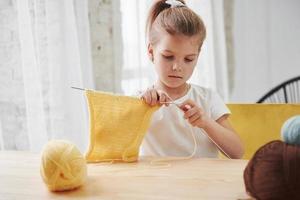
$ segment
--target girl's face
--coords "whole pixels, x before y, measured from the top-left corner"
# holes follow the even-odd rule
[[[187,80],[191,77],[198,59],[199,51],[199,35],[192,36],[176,35],[171,35],[167,33],[162,33],[160,38],[158,42],[154,45],[149,44],[148,49],[148,53],[154,64],[157,72],[160,84],[169,88],[177,88],[185,84]]]

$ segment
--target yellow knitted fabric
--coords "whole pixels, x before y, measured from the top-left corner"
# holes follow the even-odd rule
[[[150,123],[151,116],[160,106],[151,107],[138,98],[118,95],[103,92],[88,90],[86,90],[86,94],[89,106],[90,120],[90,142],[89,149],[86,155],[87,162],[116,161],[132,162],[137,161],[138,158],[139,148]]]

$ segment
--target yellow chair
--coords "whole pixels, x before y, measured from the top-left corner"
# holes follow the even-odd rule
[[[245,153],[242,159],[250,159],[257,149],[264,144],[272,140],[281,139],[281,126],[286,120],[292,116],[300,114],[300,104],[227,104],[232,113],[229,119],[232,125],[240,136],[245,147]]]

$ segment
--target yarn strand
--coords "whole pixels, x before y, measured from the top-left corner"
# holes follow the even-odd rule
[[[197,144],[193,127],[192,128],[190,124],[189,126],[191,131],[191,133],[194,143],[194,149],[192,153],[188,156],[184,157],[170,158],[164,159],[164,158],[152,160],[150,163],[152,165],[156,163],[165,163],[166,161],[181,160],[186,160],[192,158],[193,158],[196,153],[197,149]],[[230,160],[232,158],[215,142],[204,130],[200,132],[202,132],[216,145],[218,149],[224,153]],[[164,93],[171,101],[165,103],[170,103],[176,105],[176,107],[180,109],[181,111],[180,105],[173,100],[167,93],[161,90],[159,90],[159,92]]]

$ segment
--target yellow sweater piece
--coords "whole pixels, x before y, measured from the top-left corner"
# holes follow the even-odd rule
[[[90,142],[89,149],[86,155],[87,162],[117,161],[132,162],[137,161],[139,152],[139,148],[150,123],[151,116],[160,106],[150,107],[139,98],[117,95],[98,91],[86,90],[86,94],[89,106],[90,120]]]

